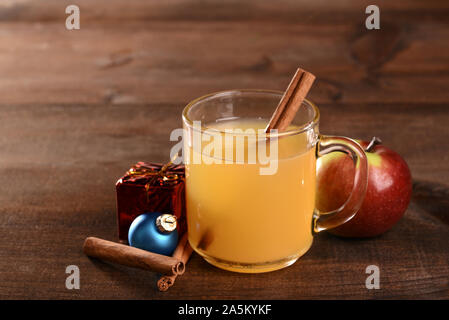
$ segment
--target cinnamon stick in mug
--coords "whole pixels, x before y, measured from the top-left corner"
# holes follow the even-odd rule
[[[184,273],[184,263],[179,259],[172,257],[150,252],[133,247],[109,241],[94,237],[87,237],[83,246],[84,253],[89,256],[131,267],[153,271],[168,275],[178,275]]]
[[[311,87],[315,79],[314,75],[300,68],[298,68],[288,87],[284,93],[265,131],[268,133],[272,129],[276,129],[280,132],[285,131],[289,126]]]

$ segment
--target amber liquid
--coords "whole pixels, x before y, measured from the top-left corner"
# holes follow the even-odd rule
[[[203,163],[197,164],[192,163],[192,158],[198,151],[186,142],[185,148],[189,148],[190,159],[186,159],[186,200],[189,241],[193,248],[211,263],[223,269],[241,272],[263,272],[275,270],[286,266],[294,262],[309,249],[312,243],[312,218],[315,202],[315,171],[316,163],[314,143],[310,143],[310,138],[304,133],[278,139],[278,151],[277,172],[272,175],[261,175],[259,169],[267,165],[258,164],[238,163],[228,164],[205,164],[206,156],[202,154]],[[231,120],[207,126],[219,129],[249,128],[258,129],[266,127],[266,122],[259,120]],[[245,147],[250,153],[252,146],[248,144]]]

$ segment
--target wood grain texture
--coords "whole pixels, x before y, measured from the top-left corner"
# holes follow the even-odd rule
[[[165,293],[157,292],[157,274],[90,260],[82,252],[83,239],[89,234],[116,241],[115,181],[137,160],[166,161],[170,148],[169,134],[173,128],[179,127],[182,104],[152,104],[147,105],[43,106],[0,106],[0,117],[9,119],[0,129],[1,148],[6,156],[1,159],[0,232],[4,240],[0,244],[0,297],[5,298],[159,298],[190,299],[199,298],[448,298],[449,280],[448,224],[433,214],[420,202],[413,200],[403,219],[391,231],[380,237],[368,240],[354,241],[341,239],[325,234],[317,236],[311,250],[294,265],[278,272],[254,275],[243,275],[217,270],[194,254],[184,275]],[[320,106],[322,112],[321,131],[330,134],[340,134],[367,139],[372,135],[381,136],[385,144],[402,154],[410,166],[415,179],[434,181],[446,186],[449,174],[448,155],[444,147],[449,139],[447,128],[449,114],[445,106],[432,105],[424,108],[420,105],[399,106],[388,104],[365,106],[324,104]],[[366,265],[375,264],[381,268],[381,290],[369,291],[364,286]],[[65,290],[65,266],[77,264],[81,271],[81,291]]]
[[[262,2],[258,1],[227,1],[218,5],[215,1],[127,1],[119,0],[94,2],[87,0],[79,2],[82,18],[80,31],[65,30],[63,11],[69,1],[47,0],[44,5],[37,1],[21,1],[14,5],[0,7],[0,73],[0,103],[111,103],[116,104],[185,101],[209,92],[232,88],[266,88],[284,90],[293,70],[299,66],[312,71],[317,77],[312,93],[316,102],[344,102],[351,103],[374,102],[391,102],[395,103],[426,102],[443,103],[449,99],[449,92],[445,90],[449,77],[449,26],[446,18],[449,13],[448,5],[442,1],[412,1],[386,2],[382,7],[382,29],[377,31],[367,31],[364,26],[366,1],[309,2],[305,1]],[[173,89],[169,93],[167,83]]]
[[[381,31],[367,31],[364,27],[366,1],[341,0],[228,1],[224,2],[183,0],[158,1],[78,0],[81,11],[81,30],[68,32],[64,27],[66,0],[3,0],[0,6],[0,187],[0,298],[126,299],[265,298],[306,299],[449,298],[449,236],[447,191],[449,187],[449,42],[449,1],[385,1],[381,2]],[[169,135],[172,129],[181,127],[181,110],[189,100],[212,91],[239,88],[285,89],[293,72],[299,65],[318,76],[308,97],[319,105],[321,113],[320,132],[366,139],[377,136],[402,155],[410,166],[417,191],[404,217],[390,232],[370,240],[345,240],[326,234],[317,235],[310,251],[291,267],[272,273],[248,275],[225,272],[210,266],[194,253],[185,272],[167,292],[158,292],[156,285],[160,275],[88,259],[82,252],[84,237],[93,235],[116,242],[115,181],[137,161],[163,162],[168,160],[171,146]],[[78,264],[81,274],[81,290],[65,289],[65,267]],[[371,264],[379,265],[381,272],[381,290],[367,290],[365,268]]]

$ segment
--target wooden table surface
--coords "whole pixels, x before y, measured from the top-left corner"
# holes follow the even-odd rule
[[[0,299],[192,299],[196,298],[295,299],[449,298],[449,1],[378,1],[381,12],[381,29],[369,31],[364,27],[365,9],[372,2],[351,0],[327,1],[288,0],[282,1],[205,1],[76,0],[81,12],[81,30],[65,30],[65,9],[72,1],[2,0],[0,9]],[[345,240],[326,234],[318,234],[310,251],[291,267],[272,273],[251,275],[226,272],[210,266],[197,255],[193,255],[186,272],[168,292],[157,292],[156,274],[91,260],[82,254],[82,242],[87,235],[117,241],[115,191],[115,181],[136,161],[167,161],[172,143],[169,139],[170,131],[181,126],[181,110],[188,101],[206,93],[235,88],[258,88],[283,90],[298,65],[313,72],[318,78],[309,96],[321,109],[321,132],[368,139],[374,135],[381,137],[386,145],[398,151],[408,161],[416,185],[414,197],[403,219],[389,232],[377,238],[365,240]],[[380,290],[367,290],[365,268],[372,263],[380,268]],[[81,290],[66,290],[67,265],[80,266]]]

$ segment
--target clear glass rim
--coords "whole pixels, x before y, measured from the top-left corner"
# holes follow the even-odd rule
[[[227,90],[215,92],[210,93],[199,97],[189,102],[183,110],[182,115],[183,120],[189,127],[194,128],[193,124],[193,120],[188,117],[188,112],[199,102],[206,99],[216,96],[239,93],[259,93],[276,94],[282,96],[284,93],[281,91],[276,90],[260,89],[234,89],[230,90]],[[314,115],[312,119],[304,124],[294,129],[276,133],[266,133],[265,136],[272,138],[294,135],[302,133],[311,129],[315,127],[319,122],[320,115],[318,107],[314,103],[307,99],[302,102],[308,104],[314,110]],[[211,131],[215,132],[219,134],[226,134],[226,130],[221,130],[214,128],[208,127],[201,124],[201,131]],[[249,135],[245,133],[233,133],[233,135],[239,135],[237,134]],[[274,111],[276,106],[273,106],[273,113]]]

